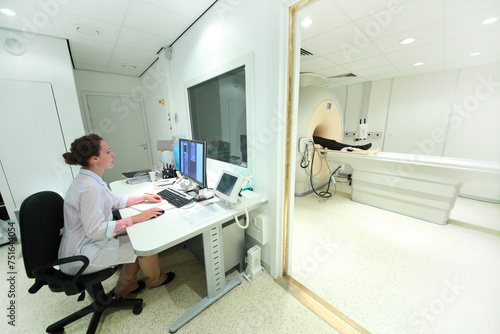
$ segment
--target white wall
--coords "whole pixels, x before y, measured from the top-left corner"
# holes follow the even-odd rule
[[[72,65],[67,46],[66,40],[31,34],[25,34],[13,31],[0,29],[0,39],[2,43],[6,37],[15,37],[26,45],[26,54],[19,56],[13,56],[0,47],[0,62],[1,66],[0,79],[50,83],[52,88],[60,124],[62,139],[68,150],[73,139],[84,134],[84,130],[77,98],[72,69]],[[0,159],[5,159],[5,157],[15,155],[19,164],[33,164],[33,175],[18,175],[14,176],[28,180],[23,187],[25,192],[30,193],[42,190],[36,176],[37,168],[44,169],[50,168],[51,173],[64,172],[51,169],[54,165],[66,166],[62,158],[63,150],[60,155],[53,153],[61,159],[57,161],[30,161],[30,147],[23,147],[22,152],[0,152]],[[5,201],[11,220],[18,221],[13,213],[15,207],[13,199],[9,194],[7,182],[2,173],[0,180],[0,190]],[[18,135],[27,138],[40,136],[45,129],[41,127],[37,129],[27,129],[21,121],[19,124],[10,124],[18,130]],[[69,186],[67,179],[72,180],[72,175],[57,184],[53,184],[51,189],[46,190],[61,191]],[[3,107],[0,100],[0,116],[9,112],[8,108]],[[36,112],[36,110],[26,110],[27,118],[30,112]],[[71,174],[71,168],[63,173]],[[59,132],[56,140],[61,140]],[[27,95],[26,100],[31,98]],[[73,174],[77,170],[73,169]]]
[[[83,128],[78,105],[71,60],[67,46],[66,40],[44,36],[31,34],[25,34],[8,30],[0,29],[0,40],[2,41],[7,37],[11,36],[16,38],[25,43],[27,51],[23,56],[14,56],[9,54],[2,48],[0,48],[0,61],[1,67],[0,78],[7,79],[48,82],[52,83],[53,89],[61,119],[61,124],[65,136],[69,141],[73,136],[83,135]],[[68,146],[72,142],[67,142]]]
[[[263,261],[270,265],[272,276],[280,275],[281,265],[283,193],[284,149],[284,107],[281,103],[285,101],[284,92],[286,72],[286,31],[284,30],[288,8],[278,1],[256,0],[254,1],[220,1],[178,40],[174,46],[173,57],[170,64],[172,79],[172,95],[175,111],[179,116],[178,135],[190,135],[190,129],[186,90],[186,82],[249,53],[253,54],[253,68],[246,75],[253,78],[253,87],[246,87],[247,91],[253,91],[253,98],[246,103],[251,107],[247,109],[249,148],[253,152],[254,160],[249,162],[249,171],[253,176],[253,188],[270,202],[261,211],[269,216],[269,242],[262,250]],[[209,186],[211,177],[221,169],[234,169],[231,165],[209,160],[208,169]]]
[[[97,72],[77,70],[74,71],[75,81],[82,113],[82,117],[85,121],[85,126],[87,133],[90,132],[90,126],[84,100],[86,93],[94,93],[116,95],[124,95],[123,100],[121,102],[125,107],[128,100],[128,96],[141,96],[143,99],[146,116],[148,132],[150,141],[149,145],[155,166],[159,166],[157,146],[157,140],[162,139],[171,139],[171,132],[170,128],[171,124],[168,120],[168,102],[166,96],[166,61],[162,54],[157,62],[141,77],[128,76]],[[164,100],[165,104],[159,103],[160,100]]]

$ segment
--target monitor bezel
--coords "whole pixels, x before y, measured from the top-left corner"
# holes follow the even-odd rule
[[[207,188],[207,172],[206,174],[207,166],[207,146],[205,141],[193,140],[191,139],[179,138],[179,168],[178,170],[182,177],[188,179],[197,185],[199,189]],[[203,144],[203,180],[201,184],[199,181],[187,174],[183,173],[182,168],[183,164],[182,159],[182,149],[181,142],[183,141],[189,143]]]

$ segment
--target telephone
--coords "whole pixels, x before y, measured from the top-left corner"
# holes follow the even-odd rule
[[[235,213],[234,216],[236,222],[240,228],[245,229],[249,226],[249,217],[247,207],[260,202],[262,197],[250,190],[244,190],[251,182],[251,176],[245,177],[239,174],[229,171],[223,171],[221,174],[214,190],[215,195],[219,198],[220,204],[237,211],[244,210],[246,214],[246,225],[241,225]]]

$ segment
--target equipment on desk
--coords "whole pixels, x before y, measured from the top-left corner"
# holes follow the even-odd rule
[[[136,171],[130,172],[123,172],[122,175],[127,179],[126,182],[128,184],[135,184],[150,181],[150,177],[149,172],[151,172],[150,168],[147,170]]]
[[[178,208],[179,208],[193,201],[193,197],[186,194],[180,192],[172,188],[167,188],[157,193],[160,196],[171,204]]]
[[[181,191],[190,191],[195,190],[198,194],[198,189],[203,189],[207,187],[206,165],[207,157],[206,142],[202,141],[182,139],[179,139],[179,167],[178,171],[181,179],[176,185]]]
[[[240,228],[245,229],[249,227],[249,219],[247,207],[251,205],[259,203],[261,200],[260,196],[252,191],[248,190],[244,190],[251,182],[251,176],[245,177],[239,174],[229,171],[223,171],[221,174],[214,190],[215,195],[219,198],[219,203],[231,209],[238,210],[244,210],[246,214],[246,225],[241,225],[235,213],[234,217],[237,223]]]
[[[261,199],[259,195],[249,190],[244,190],[251,182],[251,176],[245,177],[239,174],[225,170],[221,174],[214,189],[214,194],[218,197],[221,204],[232,209],[239,210],[254,204],[259,203]]]

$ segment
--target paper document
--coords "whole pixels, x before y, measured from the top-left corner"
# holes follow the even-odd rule
[[[141,212],[145,211],[145,210],[157,207],[168,203],[166,200],[162,199],[162,201],[157,203],[153,202],[146,202],[140,203],[132,206],[130,207]]]
[[[206,206],[198,207],[189,210],[183,214],[184,218],[188,220],[194,226],[209,220],[215,217],[227,212],[227,210],[216,203],[213,203]]]

